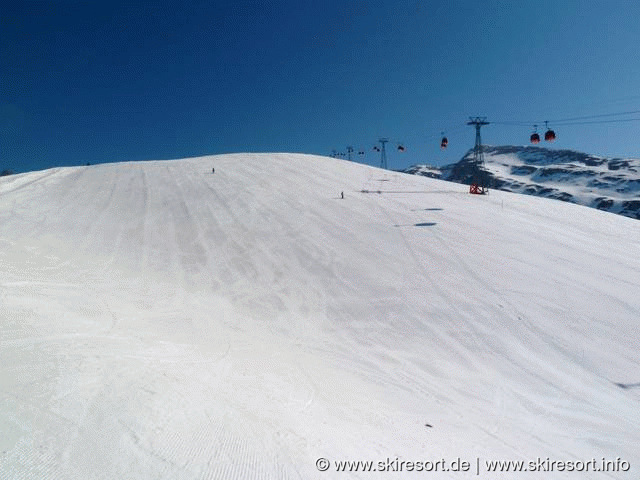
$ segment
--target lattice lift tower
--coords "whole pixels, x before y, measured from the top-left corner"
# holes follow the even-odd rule
[[[388,138],[381,138],[380,137],[379,142],[381,145],[381,147],[373,147],[381,152],[381,162],[380,167],[384,169],[387,169],[387,161],[385,145],[389,140]]]
[[[486,121],[486,117],[469,117],[470,121],[466,124],[475,126],[476,132],[474,151],[474,162],[476,170],[470,186],[470,193],[475,194],[483,194],[487,192],[486,177],[486,173],[484,170],[484,157],[482,149],[481,133],[480,132],[482,126],[490,124]]]
[[[353,146],[348,146],[346,147],[347,153],[347,157],[350,162],[352,159],[352,155],[354,151],[354,150]]]

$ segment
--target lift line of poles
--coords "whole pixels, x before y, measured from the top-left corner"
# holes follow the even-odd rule
[[[470,186],[470,194],[483,194],[487,193],[486,171],[484,169],[484,157],[482,149],[481,132],[481,127],[490,124],[485,117],[470,117],[466,125],[475,127],[476,132],[474,150],[474,163],[476,172]],[[573,125],[626,122],[633,121],[640,121],[640,118],[623,118],[603,120],[604,117],[613,117],[627,115],[640,115],[640,110],[569,118],[556,120],[552,123],[559,125]],[[538,124],[543,122],[505,121],[497,121],[492,124],[518,126],[533,125],[533,130],[529,138],[530,143],[537,144],[542,140],[538,130]],[[380,168],[388,169],[387,161],[386,144],[390,142],[390,138],[380,137],[371,150],[380,153]],[[356,150],[351,146],[347,146],[345,152],[332,151],[331,157],[336,158],[342,157],[352,160]],[[554,142],[557,137],[555,131],[548,126],[550,122],[544,120],[545,130],[543,139],[547,142]],[[442,150],[446,149],[449,142],[444,130],[441,134],[440,146]],[[393,141],[399,152],[405,152],[406,148],[402,142]],[[365,157],[365,149],[358,149],[357,153],[358,157]]]

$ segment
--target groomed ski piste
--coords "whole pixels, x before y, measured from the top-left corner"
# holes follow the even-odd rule
[[[640,468],[640,221],[556,200],[492,191],[487,195],[469,195],[465,185],[387,171],[342,160],[299,154],[233,154],[172,161],[157,161],[60,168],[0,178],[0,479],[226,479],[393,478],[638,478]],[[488,461],[541,462],[557,462],[545,473],[488,473]],[[371,472],[339,471],[341,461],[370,461]],[[559,471],[558,462],[590,462],[589,471]],[[618,471],[594,472],[604,459],[618,465]],[[450,468],[457,458],[470,464],[465,473]],[[411,468],[401,462],[423,462],[423,469]]]

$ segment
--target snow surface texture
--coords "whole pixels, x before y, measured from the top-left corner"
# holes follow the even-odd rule
[[[640,219],[640,159],[625,159],[600,157],[569,150],[551,150],[540,147],[490,146],[484,145],[483,149],[485,160],[485,169],[488,173],[489,187],[502,190],[557,199],[592,207],[634,218]],[[458,163],[440,168],[417,164],[404,172],[469,184],[476,169],[473,160],[473,149]]]
[[[466,186],[322,157],[288,154],[237,154],[183,160],[112,164],[56,169],[0,178],[0,477],[4,479],[194,479],[421,478],[475,478],[476,463],[488,460],[528,460],[585,461],[619,457],[631,465],[630,472],[577,474],[589,478],[637,478],[640,471],[640,289],[640,221],[568,203],[496,191],[486,196],[468,195]],[[471,472],[348,473],[316,470],[317,458],[331,460],[470,461]],[[480,478],[513,478],[522,474],[483,474]],[[543,478],[567,478],[567,473],[549,472]]]

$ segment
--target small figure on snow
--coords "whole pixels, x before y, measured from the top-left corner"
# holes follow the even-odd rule
[[[341,199],[344,199],[344,193],[342,190],[341,195]]]
[[[215,168],[212,168],[212,174],[215,173]]]

